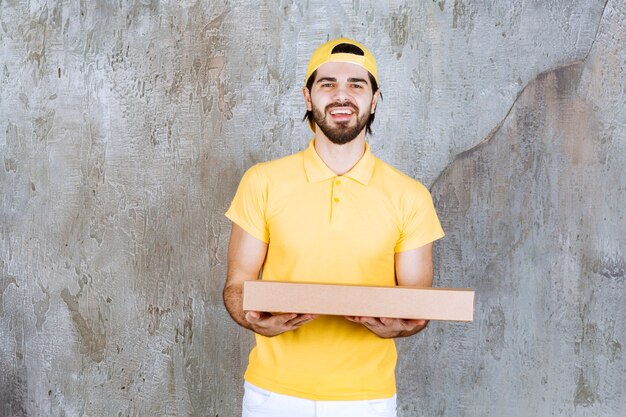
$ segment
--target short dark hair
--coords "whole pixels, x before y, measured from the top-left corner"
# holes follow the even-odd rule
[[[347,53],[362,56],[364,56],[364,51],[360,48],[354,45],[345,43],[342,43],[335,46],[331,52],[331,54],[340,53]],[[310,76],[306,82],[306,89],[310,92],[316,77],[317,69]],[[369,79],[372,86],[373,93],[376,93],[379,89],[377,82],[373,75],[368,72]],[[371,135],[371,125],[373,122],[375,117],[375,113],[371,113],[366,124],[366,133]],[[314,123],[312,111],[307,110],[303,118],[303,121],[307,121],[312,124]],[[380,98],[382,99],[382,93]]]

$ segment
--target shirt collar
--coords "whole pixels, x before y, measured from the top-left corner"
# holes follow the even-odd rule
[[[309,144],[308,148],[303,152],[304,162],[304,168],[307,178],[310,183],[319,182],[333,178],[337,176],[323,161],[317,153],[314,146],[314,138]],[[375,158],[370,150],[369,144],[365,143],[365,151],[362,157],[352,169],[342,176],[351,178],[364,185],[368,185],[374,170],[375,162]]]

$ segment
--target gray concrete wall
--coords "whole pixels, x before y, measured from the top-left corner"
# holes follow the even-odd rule
[[[400,416],[626,416],[626,359],[625,246],[626,138],[626,6],[622,0],[486,1],[461,0],[368,2],[268,1],[11,1],[0,2],[0,416],[236,416],[240,410],[241,379],[253,337],[230,322],[221,302],[229,224],[223,216],[243,171],[253,163],[301,150],[309,140],[300,90],[308,56],[321,41],[342,35],[359,38],[377,54],[384,97],[370,143],[378,155],[431,187],[448,237],[436,245],[436,285],[476,288],[476,320],[473,324],[433,323],[426,332],[398,344],[401,357],[398,370]]]

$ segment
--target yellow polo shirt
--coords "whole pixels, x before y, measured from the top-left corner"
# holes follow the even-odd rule
[[[417,248],[444,236],[427,188],[372,155],[368,144],[362,159],[347,173],[339,177],[329,169],[316,152],[313,140],[305,151],[273,161],[257,164],[245,173],[226,216],[253,236],[269,244],[267,256],[262,269],[262,280],[270,280],[395,286],[394,253]],[[361,325],[336,316],[321,316],[296,330],[271,338],[256,334],[256,346],[251,352],[245,380],[262,388],[282,394],[317,400],[354,400],[386,398],[395,394],[394,373],[397,355],[393,339],[381,339]]]

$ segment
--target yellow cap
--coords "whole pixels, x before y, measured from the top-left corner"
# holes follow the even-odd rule
[[[374,57],[368,49],[361,44],[353,40],[346,38],[340,38],[330,41],[322,45],[315,50],[309,61],[305,78],[305,85],[312,73],[322,65],[328,62],[344,62],[356,64],[366,69],[374,78],[378,84],[377,64]],[[357,47],[363,51],[364,55],[358,55],[350,53],[332,53],[332,51],[338,44],[349,44]]]

